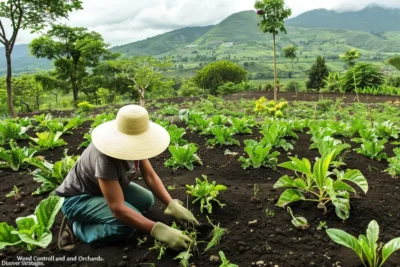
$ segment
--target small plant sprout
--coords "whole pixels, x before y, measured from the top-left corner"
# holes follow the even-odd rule
[[[157,259],[160,260],[161,260],[163,256],[164,256],[166,251],[168,247],[169,246],[167,246],[163,243],[156,240],[154,240],[154,246],[148,249],[151,251],[153,250],[158,251],[158,255]]]
[[[256,202],[254,201],[259,201],[258,197],[257,199],[257,194],[260,190],[259,189],[258,184],[254,184],[253,187],[253,195],[251,199],[251,201]]]
[[[275,211],[271,209],[267,208],[266,211],[266,217],[274,217],[275,215]]]
[[[318,231],[325,230],[323,229],[328,229],[327,222],[325,221],[321,221],[320,220],[319,225],[317,228]]]
[[[21,199],[22,198],[20,194],[19,193],[20,189],[15,185],[14,184],[13,190],[8,194],[5,196],[8,198],[14,197],[14,200],[17,201]]]
[[[220,258],[222,262],[220,266],[218,267],[239,267],[238,265],[230,263],[225,256],[224,252],[223,251],[219,251]]]
[[[291,223],[297,228],[303,230],[305,230],[309,228],[309,225],[307,219],[303,217],[295,216],[294,216],[292,211],[290,207],[287,207],[287,209],[292,218]]]
[[[147,237],[142,238],[144,239],[137,238],[137,243],[138,241],[137,246],[138,248],[142,248],[140,247],[147,242]]]
[[[190,265],[190,259],[193,255],[191,252],[195,250],[197,250],[197,232],[195,231],[190,231],[190,229],[186,229],[183,233],[191,238],[193,242],[191,242],[186,250],[178,254],[174,259],[175,260],[180,260],[179,265],[179,266],[184,267],[189,267]]]
[[[206,248],[203,253],[207,252],[207,251],[216,246],[219,244],[223,236],[223,235],[227,233],[227,229],[223,228],[220,227],[220,224],[216,225],[213,224],[208,216],[206,216],[208,221],[213,227],[213,229],[211,233],[212,238],[210,242],[208,244]]]
[[[176,185],[175,184],[173,185],[167,186],[167,189],[170,191],[176,190]]]
[[[327,233],[332,240],[336,243],[351,249],[356,253],[365,267],[379,267],[383,266],[387,259],[396,251],[400,249],[400,237],[393,239],[384,245],[377,243],[379,238],[379,226],[375,220],[372,220],[369,224],[365,235],[360,235],[358,239],[342,230],[333,228],[326,230]],[[379,251],[383,251],[382,252],[381,258],[378,254]]]

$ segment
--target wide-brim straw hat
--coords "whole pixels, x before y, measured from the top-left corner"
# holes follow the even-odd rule
[[[146,109],[137,105],[127,105],[120,109],[115,120],[103,123],[94,129],[92,133],[92,141],[95,147],[102,153],[113,158],[124,160],[141,160],[154,157],[166,150],[170,142],[170,135],[163,127],[155,123],[149,121],[149,116]]]

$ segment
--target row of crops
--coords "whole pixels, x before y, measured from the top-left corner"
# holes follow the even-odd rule
[[[293,214],[289,205],[301,201],[314,203],[318,209],[328,212],[328,206],[334,205],[336,215],[343,220],[349,219],[351,198],[359,193],[368,194],[369,187],[367,179],[358,169],[346,169],[346,155],[352,150],[363,156],[379,161],[387,161],[387,168],[383,171],[395,178],[400,176],[400,147],[394,148],[390,158],[385,152],[387,146],[399,146],[400,122],[389,118],[399,118],[399,108],[391,104],[368,105],[357,103],[350,105],[345,105],[339,101],[322,100],[314,103],[296,102],[289,105],[286,101],[275,102],[262,99],[255,102],[242,100],[229,102],[216,98],[190,103],[185,103],[186,107],[160,103],[152,105],[155,109],[152,119],[167,129],[171,136],[170,157],[164,164],[166,168],[191,170],[204,163],[197,153],[199,145],[188,142],[184,136],[189,132],[198,134],[207,138],[206,145],[210,147],[226,147],[225,156],[238,161],[244,169],[268,168],[272,169],[281,168],[292,171],[292,175],[286,175],[279,178],[273,187],[281,193],[276,205],[291,213],[293,226],[306,230],[309,226],[307,219]],[[115,111],[92,116],[82,113],[70,118],[53,118],[50,114],[16,119],[6,119],[0,122],[0,163],[2,168],[9,168],[15,171],[22,169],[29,169],[33,179],[40,185],[32,194],[37,195],[52,193],[63,180],[79,156],[71,156],[65,152],[61,160],[51,163],[41,156],[41,152],[69,145],[62,138],[66,135],[71,134],[89,120],[91,129],[105,122],[115,118]],[[50,230],[54,222],[54,218],[62,204],[63,199],[53,196],[41,202],[32,216],[17,219],[15,228],[5,223],[0,223],[0,248],[7,246],[20,246],[27,250],[33,250],[37,247],[47,247],[52,239]],[[367,229],[367,235],[357,239],[338,229],[326,229],[327,234],[334,242],[353,249],[365,266],[382,266],[392,253],[400,248],[400,238],[394,239],[382,247],[377,245],[380,226],[373,220]],[[220,192],[228,190],[227,186],[211,181],[204,175],[192,185],[186,185],[188,195],[192,195],[194,203],[199,203],[200,212],[213,213],[213,205],[225,206],[218,198]],[[311,136],[310,150],[317,150],[320,155],[314,162],[306,158],[289,157],[289,161],[279,162],[278,157],[283,153],[290,155],[295,146],[299,133],[305,133]],[[181,266],[188,266],[196,248],[197,240],[196,228],[182,229],[196,242],[176,257]],[[207,218],[213,228],[212,237],[204,251],[208,251],[217,246],[228,230]],[[255,133],[260,137],[245,140],[242,154],[230,151],[234,147],[240,147],[239,137]],[[156,240],[151,250],[157,250],[159,260],[165,255],[167,247]],[[220,251],[222,266],[237,266],[230,263]],[[85,141],[79,146],[86,147],[90,142],[90,131],[84,134]],[[10,196],[18,200],[19,189],[15,186]],[[378,255],[378,250],[382,250],[382,255]]]

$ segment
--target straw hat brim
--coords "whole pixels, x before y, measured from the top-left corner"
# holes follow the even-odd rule
[[[116,126],[116,119],[102,124],[95,128],[92,133],[92,141],[94,145],[101,153],[114,158],[124,160],[140,160],[152,158],[162,153],[168,146],[170,142],[170,135],[163,127],[153,122],[149,122],[149,127],[147,131],[137,135],[129,135],[119,132]]]

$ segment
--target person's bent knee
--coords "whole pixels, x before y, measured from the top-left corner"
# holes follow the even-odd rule
[[[148,210],[153,206],[155,201],[153,193],[151,191],[147,191],[146,195],[144,195],[145,200],[144,198],[145,205],[144,203],[144,208],[143,212],[147,211]]]

